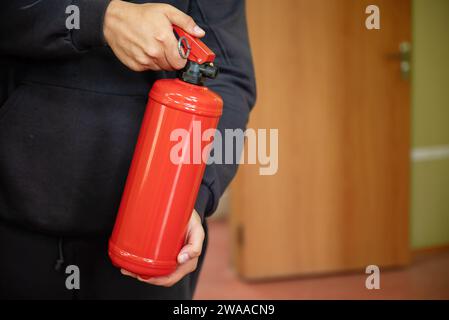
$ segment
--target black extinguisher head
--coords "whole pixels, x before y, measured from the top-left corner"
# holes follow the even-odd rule
[[[179,78],[186,82],[198,85],[202,85],[205,78],[214,79],[218,76],[218,68],[213,63],[215,59],[215,53],[200,40],[192,36],[177,26],[173,26],[174,30],[179,35],[178,44],[178,49],[181,57],[188,60],[184,69],[179,72]]]

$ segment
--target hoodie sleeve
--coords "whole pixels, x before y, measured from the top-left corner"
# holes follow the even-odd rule
[[[66,57],[89,49],[98,46],[103,46],[105,42],[103,36],[103,21],[105,12],[110,0],[2,0],[0,6],[0,54],[20,57],[40,59]],[[76,6],[79,10],[79,29],[68,29],[65,23],[73,13],[70,6]]]
[[[216,209],[221,196],[237,172],[237,161],[240,157],[239,151],[243,147],[235,144],[233,148],[233,164],[224,164],[225,154],[225,144],[231,144],[233,141],[226,141],[225,129],[240,129],[244,131],[248,121],[249,113],[255,103],[256,95],[256,87],[252,59],[247,30],[245,10],[245,0],[230,0],[226,1],[212,0],[191,0],[190,14],[201,27],[205,29],[206,35],[203,40],[216,54],[215,64],[219,67],[220,72],[217,79],[206,82],[207,86],[222,97],[224,104],[223,114],[218,125],[218,129],[222,135],[222,164],[211,164],[207,166],[205,172],[196,202],[195,208],[203,218],[212,214]]]

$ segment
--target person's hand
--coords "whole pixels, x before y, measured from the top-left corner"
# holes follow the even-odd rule
[[[132,70],[136,71],[155,70],[178,70],[183,68],[187,61],[181,57],[178,51],[177,44],[177,40],[173,32],[172,25],[176,25],[193,36],[198,37],[203,37],[206,33],[199,27],[198,27],[192,18],[181,11],[170,5],[157,3],[135,4],[118,0],[112,0],[105,13],[103,32],[106,41],[120,61]]]
[[[154,285],[167,287],[171,287],[179,281],[186,275],[192,272],[196,269],[201,252],[205,235],[199,214],[194,210],[189,221],[186,240],[186,243],[179,253],[177,258],[178,264],[177,269],[172,273],[170,275],[145,279],[142,278],[133,273],[129,272],[125,269],[121,269],[122,274],[136,278],[141,281]]]

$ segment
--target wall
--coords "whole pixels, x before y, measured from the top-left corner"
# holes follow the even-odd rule
[[[412,165],[411,243],[413,249],[417,248],[437,246],[449,244],[449,0],[413,0],[413,41],[414,45],[413,54],[412,107],[412,136],[413,142]]]

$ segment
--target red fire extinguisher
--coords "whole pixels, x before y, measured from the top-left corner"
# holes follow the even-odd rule
[[[174,29],[179,37],[178,47],[182,56],[188,60],[178,79],[162,79],[155,82],[149,94],[149,99],[141,127],[138,139],[112,235],[109,241],[109,255],[114,265],[146,278],[170,274],[175,270],[177,263],[177,256],[184,243],[188,221],[192,213],[206,164],[202,161],[192,161],[194,147],[199,145],[202,151],[210,146],[211,141],[194,141],[194,128],[200,128],[201,134],[210,129],[215,130],[222,111],[223,99],[203,85],[204,78],[216,78],[218,70],[213,64],[216,55],[202,42],[175,26]],[[187,133],[186,139],[174,140],[171,136],[175,130]],[[178,159],[173,159],[175,145],[180,155]]]

